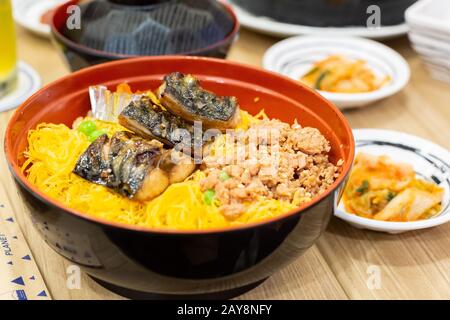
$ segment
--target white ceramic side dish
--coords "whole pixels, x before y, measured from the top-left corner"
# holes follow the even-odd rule
[[[30,31],[40,36],[46,37],[50,37],[50,26],[46,24],[41,21],[41,17],[52,9],[68,0],[12,0],[14,19],[18,24]]]
[[[437,215],[428,219],[409,222],[395,222],[379,221],[362,217],[346,212],[342,203],[335,203],[335,215],[357,228],[385,232],[394,234],[414,230],[422,229],[437,226],[450,221],[450,152],[444,148],[424,139],[408,134],[394,131],[373,129],[353,129],[356,145],[356,154],[361,151],[375,155],[387,155],[395,161],[410,163],[414,168],[416,174],[423,179],[434,182],[444,189],[444,196],[441,212]]]
[[[405,19],[408,24],[428,32],[440,33],[450,37],[450,1],[446,0],[420,0],[410,7],[405,12]]]
[[[12,109],[17,107],[30,96],[34,93],[40,88],[41,84],[41,79],[37,71],[25,62],[19,61],[17,65],[18,78],[16,87],[12,91],[6,95],[0,98],[0,112]]]
[[[408,83],[410,76],[410,70],[408,64],[402,56],[390,48],[380,43],[371,40],[353,37],[339,37],[299,36],[286,39],[277,43],[266,51],[263,60],[263,67],[269,70],[280,73],[297,80],[311,69],[313,63],[328,56],[338,54],[354,59],[363,59],[377,76],[382,76],[389,75],[391,79],[389,83],[377,90],[365,93],[354,93],[350,94],[319,91],[323,96],[333,102],[342,109],[357,107],[362,107],[392,95],[398,92]]]
[[[446,0],[420,0],[405,11],[405,19],[410,28],[408,35],[414,49],[420,55],[432,77],[438,80],[446,82],[450,84],[450,64],[449,60],[450,52],[450,1]]]

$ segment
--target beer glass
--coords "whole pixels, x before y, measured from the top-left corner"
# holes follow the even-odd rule
[[[14,89],[17,78],[16,59],[17,60],[16,54],[15,31],[12,13],[11,0],[0,0],[0,97],[1,97]]]

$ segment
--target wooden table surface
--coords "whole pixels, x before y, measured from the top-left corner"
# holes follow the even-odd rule
[[[426,230],[410,232],[398,235],[391,235],[356,229],[333,217],[326,232],[308,252],[288,267],[280,271],[259,287],[243,295],[238,299],[450,299],[450,224]],[[383,101],[359,110],[346,111],[345,115],[353,128],[385,128],[407,132],[430,140],[450,150],[450,86],[430,79],[419,58],[412,50],[406,37],[385,42],[406,58],[411,68],[412,76],[409,85],[400,93]],[[70,264],[47,246],[34,229],[9,174],[3,152],[0,157],[0,182],[6,191],[6,198],[17,217],[53,299],[118,299],[122,298],[101,287],[83,273],[81,279],[81,289],[66,289],[66,268]],[[61,56],[48,40],[36,37],[18,27],[18,45],[19,57],[33,66],[41,74],[44,85],[68,73]],[[229,59],[259,66],[265,50],[278,39],[243,30],[239,39],[230,52]],[[12,112],[0,113],[0,140],[3,144],[5,127]],[[373,271],[379,271],[380,285],[375,287],[370,285]]]

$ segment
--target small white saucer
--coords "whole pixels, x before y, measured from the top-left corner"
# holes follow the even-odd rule
[[[40,88],[41,80],[39,74],[29,65],[19,60],[17,67],[18,67],[18,79],[16,87],[13,91],[6,95],[7,96],[0,97],[0,112],[15,108],[18,106],[36,91]]]
[[[48,24],[42,23],[41,18],[44,14],[53,9],[68,0],[38,0],[40,1],[32,0],[13,0],[13,6],[14,20],[20,25],[30,31],[40,36],[46,37],[50,37],[50,27]]]
[[[442,204],[442,209],[439,214],[428,219],[409,222],[396,222],[380,221],[362,217],[346,212],[342,202],[338,206],[335,202],[334,215],[344,220],[356,228],[367,229],[395,234],[407,231],[422,229],[436,226],[450,221],[450,152],[444,148],[429,141],[415,136],[400,132],[387,130],[367,129],[353,129],[356,145],[356,154],[361,151],[375,155],[387,155],[397,162],[406,162],[412,165],[417,175],[423,179],[434,182],[444,189],[444,196]]]
[[[363,59],[377,76],[390,76],[391,81],[377,90],[365,93],[339,93],[319,91],[320,94],[337,105],[340,109],[362,107],[397,93],[408,83],[410,76],[409,66],[403,57],[392,49],[376,41],[353,37],[327,36],[297,36],[280,41],[267,50],[263,59],[263,67],[269,70],[277,72],[297,80],[311,69],[314,62],[321,60],[331,55],[341,55],[353,59]]]

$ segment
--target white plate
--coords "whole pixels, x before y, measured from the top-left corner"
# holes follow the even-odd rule
[[[39,74],[29,65],[23,62],[18,62],[18,79],[16,88],[12,92],[5,96],[0,98],[0,112],[15,108],[18,106],[30,96],[39,89],[41,84],[41,80]]]
[[[13,9],[13,13],[15,21],[20,25],[25,28],[38,35],[46,37],[50,37],[50,26],[41,22],[41,17],[50,10],[58,6],[68,0],[12,0]]]
[[[423,30],[430,33],[441,34],[446,36],[450,36],[450,1],[446,0],[421,0],[409,7],[405,12],[405,19],[408,25],[411,25],[419,30]]]
[[[232,4],[241,25],[250,29],[266,34],[278,37],[287,37],[299,35],[326,35],[335,34],[343,36],[357,36],[379,40],[391,38],[403,35],[408,32],[408,27],[406,23],[393,26],[382,26],[384,27],[370,29],[365,27],[316,27],[279,22],[267,17],[255,16],[234,3],[230,0],[227,1]]]
[[[355,129],[353,131],[356,143],[356,154],[361,151],[371,154],[378,155],[387,155],[395,161],[407,162],[412,165],[417,175],[426,180],[435,182],[445,190],[441,213],[429,219],[409,222],[394,222],[378,221],[371,219],[365,218],[352,214],[346,212],[342,203],[335,205],[335,215],[358,228],[391,233],[399,233],[408,231],[433,227],[450,221],[450,152],[447,150],[431,142],[421,138],[401,132],[385,130],[369,129]]]
[[[412,46],[417,53],[419,53],[422,58],[430,59],[438,61],[441,61],[443,65],[447,65],[447,63],[450,67],[450,60],[449,62],[448,58],[450,55],[450,53],[446,53],[445,51],[441,50],[437,50],[434,48],[421,44],[414,42],[410,41],[412,42]]]
[[[449,38],[449,42],[439,40],[416,33],[409,33],[408,36],[411,42],[422,46],[427,47],[435,51],[436,52],[441,52],[447,56],[445,57],[450,57],[450,40]]]
[[[443,70],[447,70],[447,72],[450,72],[450,62],[448,59],[448,55],[446,56],[440,52],[436,52],[432,51],[425,47],[422,47],[418,45],[413,45],[413,48],[420,54],[423,61],[424,61],[426,65],[427,63],[435,65],[439,67]]]
[[[336,36],[330,37],[308,36],[297,36],[280,41],[267,50],[263,58],[263,67],[269,70],[280,73],[297,80],[304,74],[310,70],[314,62],[325,58],[330,55],[336,54],[340,54],[353,59],[362,59],[367,61],[368,65],[377,76],[389,75],[392,79],[389,83],[377,90],[366,93],[358,93],[348,94],[319,91],[319,93],[342,109],[353,107],[361,107],[392,95],[398,92],[408,83],[410,75],[410,69],[403,57],[393,50],[382,44],[371,40],[353,37],[344,37]]]
[[[422,0],[417,2],[406,10],[405,15],[405,19],[410,29],[408,35],[415,51],[419,53],[427,68],[432,78],[445,82],[450,84],[450,63],[448,58],[450,54],[450,1],[446,0]]]
[[[431,38],[440,42],[449,43],[450,41],[450,33],[448,34],[447,34],[443,32],[435,32],[435,31],[414,25],[410,24],[410,30],[408,31],[408,35],[413,34],[420,35],[427,38]]]

